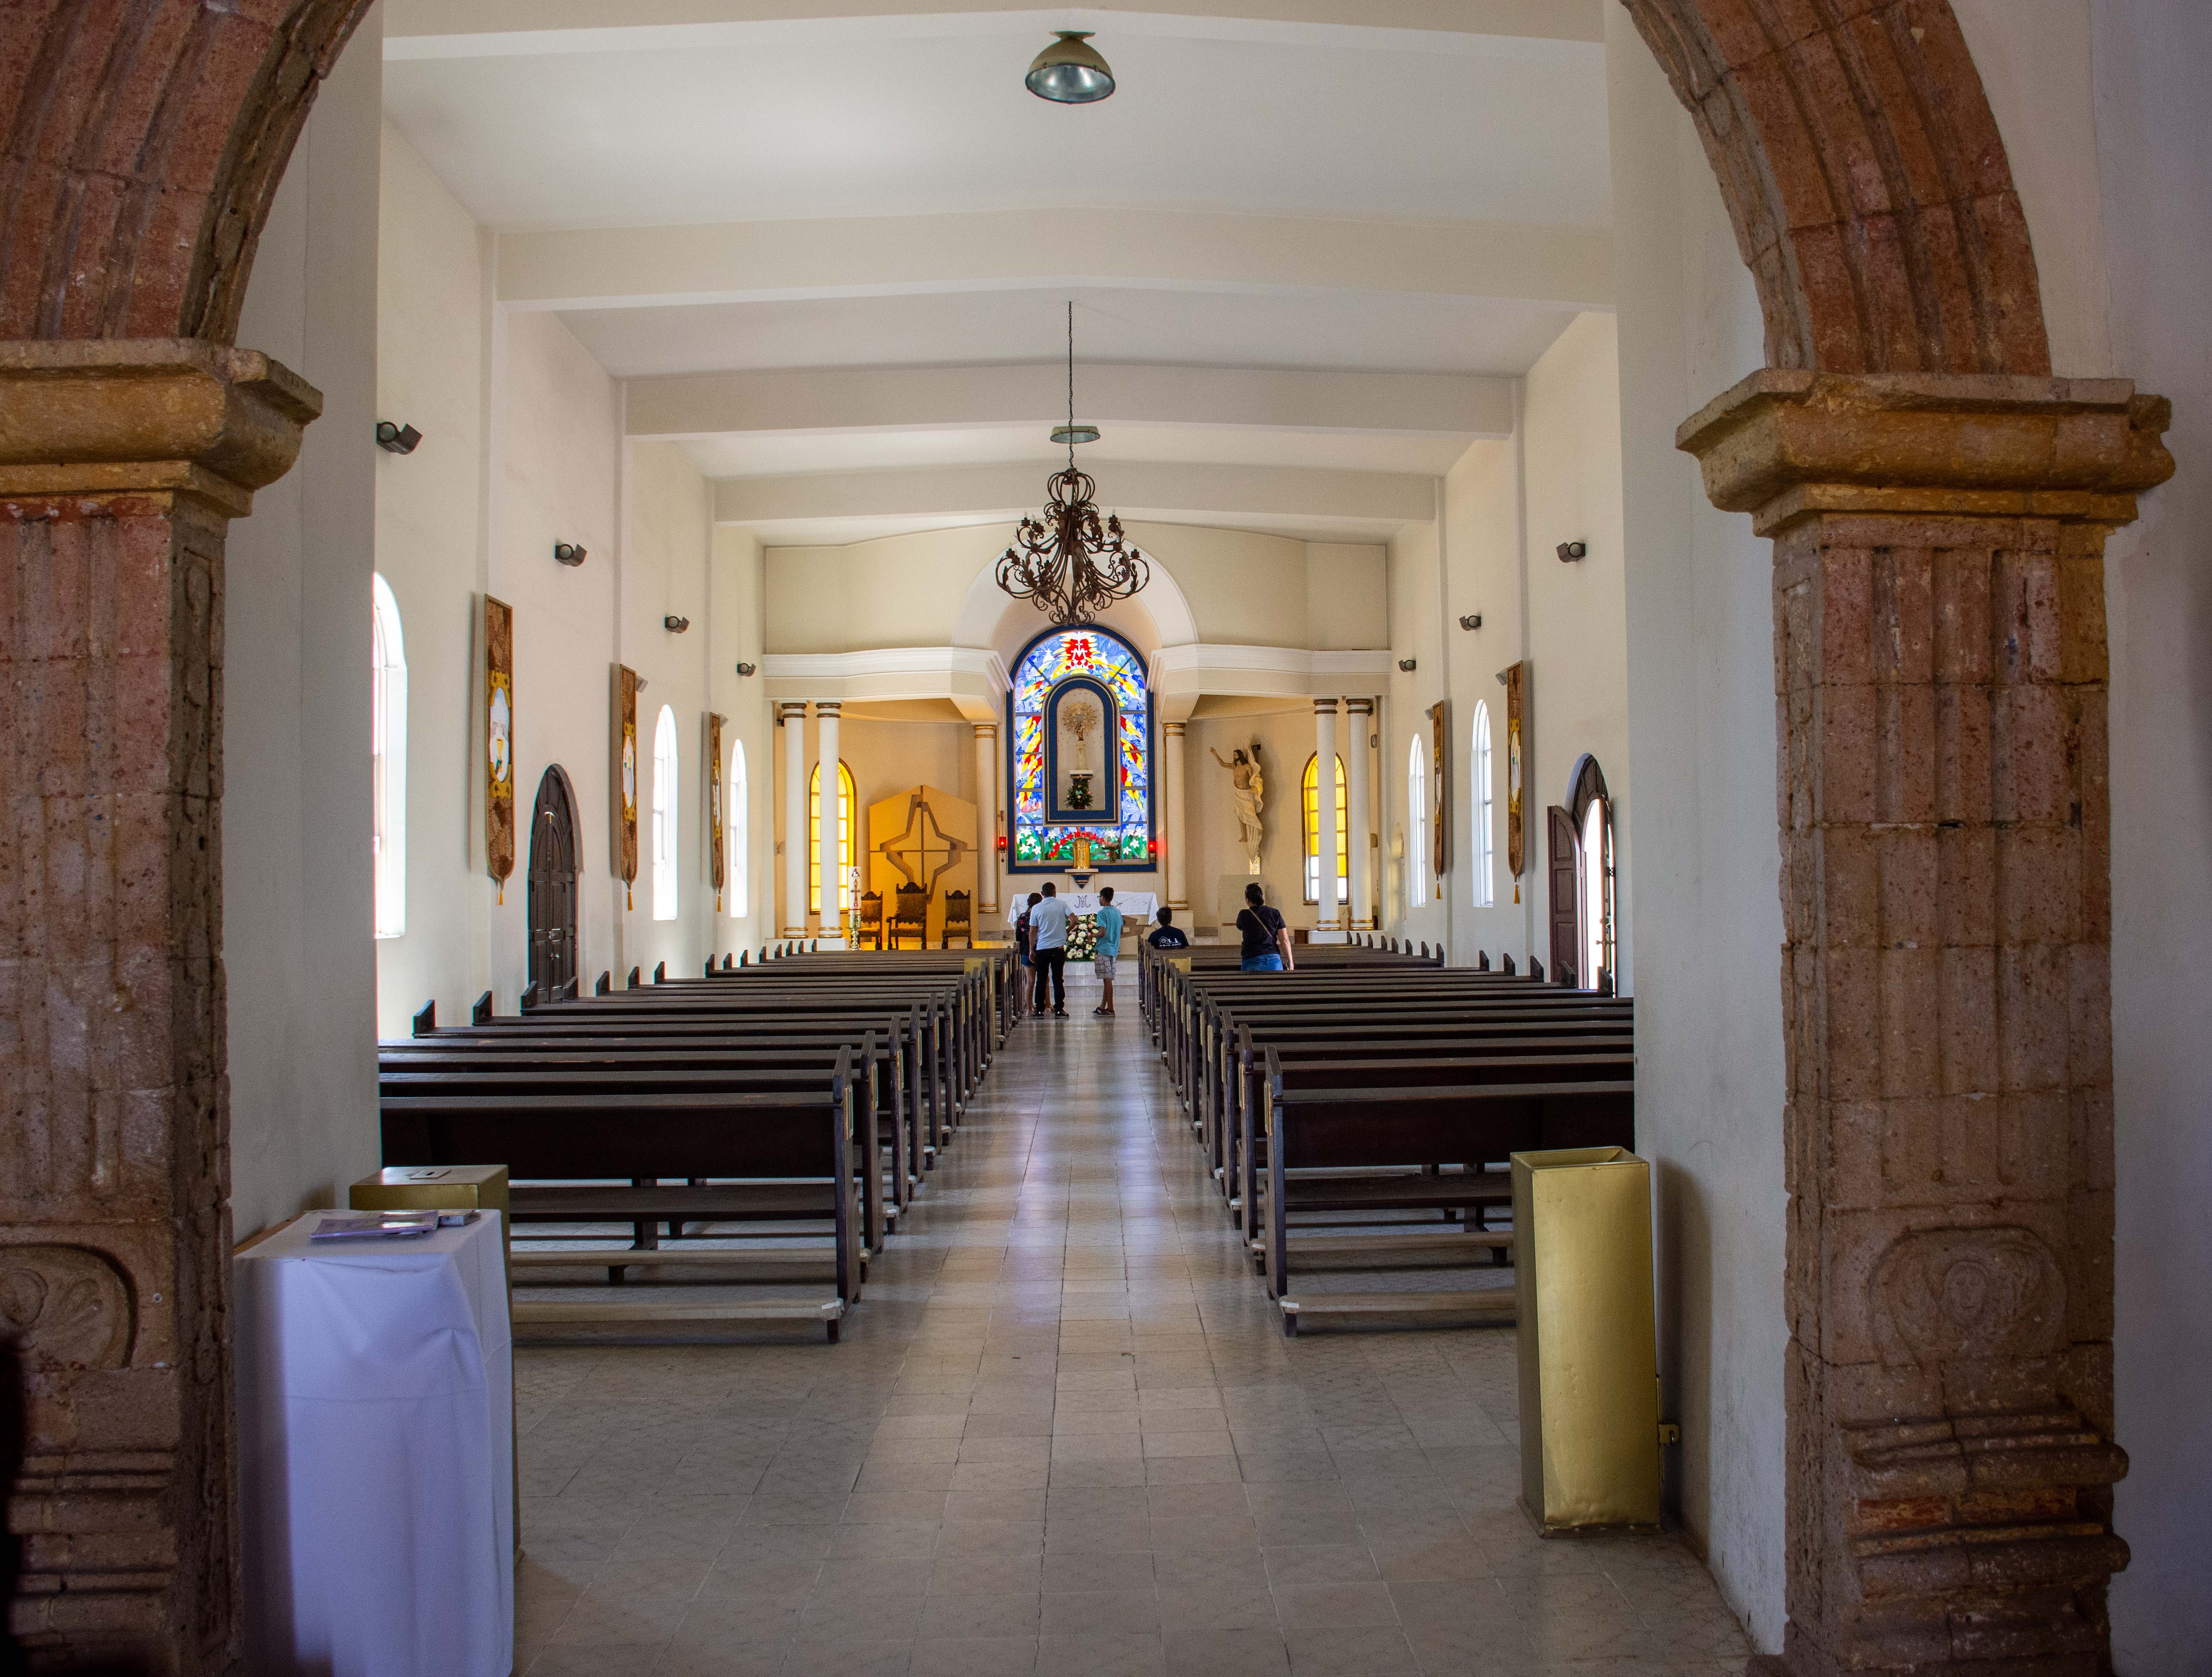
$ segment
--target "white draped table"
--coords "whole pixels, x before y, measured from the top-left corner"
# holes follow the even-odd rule
[[[1121,910],[1125,918],[1125,932],[1142,933],[1154,921],[1159,902],[1157,892],[1125,890],[1116,887],[1114,905]],[[1028,907],[1028,896],[1040,886],[1024,886],[1017,879],[1010,880],[1008,889],[1012,899],[1006,909],[1006,923],[1009,929],[1015,927],[1022,912]],[[1060,900],[1067,904],[1071,915],[1095,914],[1102,903],[1096,891],[1058,892]]]
[[[247,1632],[246,1670],[253,1677],[507,1677],[513,1667],[514,1532],[512,1469],[512,1352],[502,1239],[497,1212],[408,1242],[310,1243],[321,1213],[313,1212],[235,1257],[236,1371]]]

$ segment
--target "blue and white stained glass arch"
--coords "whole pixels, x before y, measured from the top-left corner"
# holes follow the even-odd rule
[[[1009,705],[1013,828],[1011,866],[1026,872],[1060,872],[1075,866],[1078,840],[1089,837],[1092,868],[1141,871],[1152,867],[1150,702],[1145,665],[1138,652],[1118,635],[1094,625],[1049,631],[1031,642],[1016,663]],[[1115,738],[1100,769],[1115,775],[1110,795],[1100,799],[1097,819],[1067,818],[1067,811],[1050,808],[1060,771],[1051,718],[1056,698],[1073,686],[1096,689],[1106,696]]]

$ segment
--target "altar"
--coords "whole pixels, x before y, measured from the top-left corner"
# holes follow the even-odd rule
[[[1113,906],[1121,909],[1125,918],[1125,936],[1133,934],[1141,938],[1155,920],[1159,901],[1157,892],[1120,890],[1117,886]],[[1060,891],[1058,898],[1067,905],[1071,917],[1095,915],[1102,902],[1096,891]],[[1016,878],[1009,890],[1012,899],[1006,908],[1006,923],[1011,932],[1028,906],[1028,896],[1041,886],[1024,886]]]

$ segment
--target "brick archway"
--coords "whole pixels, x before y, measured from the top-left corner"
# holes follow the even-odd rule
[[[2163,406],[2119,381],[2053,381],[2031,246],[1999,135],[1948,0],[1623,0],[1698,124],[1762,301],[1769,368],[1684,424],[1713,498],[1775,538],[1790,1174],[1788,1587],[1791,1670],[2101,1671],[2106,1579],[2126,1556],[2107,1519],[2123,1458],[2111,1441],[2111,1137],[2102,542],[2166,474]],[[146,1670],[225,1671],[239,1646],[226,1306],[228,1248],[219,848],[222,545],[227,522],[289,465],[316,395],[261,355],[230,349],[259,226],[310,104],[367,0],[25,0],[0,65],[0,653],[10,693],[8,801],[19,858],[0,908],[21,1044],[10,1070],[29,1121],[0,1176],[0,1257],[100,1301],[106,1327],[27,1325],[29,1453],[12,1502],[26,1539],[15,1630],[56,1666],[123,1656]],[[131,1124],[128,1159],[110,1159],[118,1112]]]

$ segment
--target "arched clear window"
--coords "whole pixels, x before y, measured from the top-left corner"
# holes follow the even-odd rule
[[[726,823],[726,877],[728,884],[729,914],[741,919],[749,914],[748,867],[749,864],[749,801],[745,755],[742,741],[732,743],[728,776]]]
[[[857,841],[854,782],[848,766],[840,760],[836,817],[837,829],[838,878],[836,890],[836,915],[841,920],[852,909],[852,876],[857,864]],[[820,868],[821,805],[819,763],[811,770],[808,799],[808,849],[809,909],[819,914],[822,906]]]
[[[395,597],[383,575],[373,573],[372,738],[374,894],[374,936],[381,938],[400,937],[405,929],[405,860],[407,682],[402,627]]]
[[[1318,754],[1310,754],[1304,772],[1302,789],[1304,900],[1318,904],[1320,897]],[[1348,797],[1344,759],[1336,756],[1334,792],[1336,840],[1337,902],[1340,904],[1348,899]]]
[[[1493,903],[1494,839],[1493,833],[1494,810],[1491,722],[1486,703],[1477,701],[1472,732],[1470,775],[1474,842],[1473,906],[1487,907]]]
[[[1407,853],[1405,860],[1407,872],[1407,899],[1410,906],[1424,906],[1428,902],[1430,858],[1428,775],[1424,744],[1419,733],[1412,740],[1408,768],[1408,812],[1407,823]]]
[[[653,918],[657,921],[674,920],[678,913],[678,761],[676,723],[672,707],[662,706],[655,726],[652,800]]]

